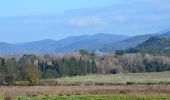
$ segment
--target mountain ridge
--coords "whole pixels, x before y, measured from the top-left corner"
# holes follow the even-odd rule
[[[138,35],[130,37],[129,36],[113,34],[98,33],[93,35],[87,35],[73,36],[67,37],[63,39],[59,40],[46,39],[37,41],[27,42],[16,43],[14,44],[4,42],[0,42],[0,53],[4,54],[23,53],[45,53],[64,52],[71,52],[78,51],[81,49],[85,49],[91,51],[99,51],[97,50],[104,52],[113,52],[116,50],[125,50],[129,48],[134,48],[139,45],[146,42],[148,40],[152,37],[162,37],[166,38],[169,37],[170,39],[170,31],[168,30],[167,32],[159,34],[152,34]]]
[[[100,47],[100,46],[108,43],[115,42],[128,38],[128,36],[122,35],[106,34],[102,33],[98,33],[98,34],[91,35],[73,36],[68,37],[57,41],[57,40],[48,39],[36,41],[28,42],[24,42],[12,44],[11,43],[1,42],[0,45],[0,53],[35,53],[47,53],[60,52],[64,52],[77,51],[81,49],[94,50],[98,47]]]

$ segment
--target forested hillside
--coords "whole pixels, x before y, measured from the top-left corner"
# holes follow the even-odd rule
[[[143,52],[153,54],[159,54],[169,56],[170,54],[170,39],[169,38],[161,37],[152,37],[143,43],[139,45],[135,48],[138,52]]]

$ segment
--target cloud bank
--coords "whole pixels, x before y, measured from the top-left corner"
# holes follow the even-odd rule
[[[75,19],[77,18],[73,19],[70,19],[68,22],[69,25],[72,25],[80,27],[88,26],[91,25],[89,26],[93,25],[96,26],[96,27],[105,25],[106,23],[101,19],[97,17],[81,17],[79,18]]]

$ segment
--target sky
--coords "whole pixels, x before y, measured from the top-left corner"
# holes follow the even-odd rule
[[[170,29],[170,0],[0,0],[0,42],[6,42],[15,43],[22,42],[35,41],[45,39],[50,39],[59,40],[69,36],[75,36],[88,34],[90,35],[98,33],[118,34],[131,36],[145,34],[155,33],[166,29]]]
[[[116,4],[123,2],[126,2],[123,0],[0,0],[0,17],[20,16],[40,15],[45,14],[55,14],[62,13],[68,10],[75,9],[87,8],[94,7],[99,7],[108,6]]]

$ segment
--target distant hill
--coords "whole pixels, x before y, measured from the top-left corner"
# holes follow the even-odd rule
[[[151,37],[155,35],[151,34],[148,34],[146,35],[139,35],[132,37],[129,38],[118,42],[114,43],[107,44],[100,48],[101,51],[108,51],[111,52],[109,51],[120,50],[125,50],[126,49],[135,47],[140,44],[147,40]]]
[[[95,50],[102,46],[102,45],[116,42],[121,41],[128,38],[128,36],[121,35],[117,35],[107,34],[100,33],[98,34],[92,35],[74,36],[68,37],[64,39],[57,41],[48,39],[44,40],[30,42],[22,43],[13,44],[5,43],[0,43],[0,53],[5,54],[22,53],[45,53],[62,52],[68,52],[80,50],[80,49]]]
[[[56,45],[57,41],[48,39],[44,40],[36,41],[31,42],[21,43],[14,44],[16,48],[17,51],[15,53],[21,52],[22,53],[43,53],[54,52],[55,48],[53,47]]]
[[[134,48],[139,45],[146,41],[152,37],[159,37],[170,38],[170,29],[166,29],[166,30],[158,32],[159,33],[153,34],[139,35],[131,37],[121,41],[108,44],[103,45],[100,49],[101,51],[105,51],[110,52],[117,50],[125,50],[129,48]]]
[[[16,49],[16,47],[12,44],[7,43],[3,42],[0,42],[0,53],[9,53],[14,52],[12,51]]]
[[[135,50],[135,51],[139,52],[143,52],[155,54],[162,54],[168,56],[170,56],[170,31],[167,31],[167,32],[160,34],[158,34],[153,37],[151,37],[147,40],[142,43],[131,49],[130,47],[130,49],[126,49],[127,52],[130,52]]]
[[[0,54],[6,54],[25,53],[45,53],[64,52],[70,52],[77,51],[81,49],[87,49],[85,50],[95,51],[97,50],[105,52],[112,52],[116,50],[125,50],[129,48],[136,48],[134,47],[141,48],[141,49],[146,47],[148,49],[153,49],[149,47],[146,46],[150,46],[156,48],[162,48],[162,46],[163,46],[167,47],[165,49],[169,48],[167,44],[166,46],[166,42],[169,43],[168,41],[170,37],[170,31],[167,31],[167,32],[159,34],[153,34],[139,35],[131,37],[126,36],[122,35],[117,35],[100,33],[92,35],[72,36],[68,37],[58,41],[49,39],[37,41],[21,43],[13,44],[8,43],[0,42]],[[156,43],[156,40],[161,41],[164,43],[162,44]]]
[[[160,37],[151,37],[151,38],[141,44],[136,47],[136,49],[138,49],[140,51],[154,53],[158,53],[170,51],[170,38]]]
[[[120,35],[116,35],[106,34],[101,33],[93,35],[75,36],[69,37],[62,40],[58,41],[58,44],[63,44],[61,45],[60,45],[59,49],[56,50],[59,51],[74,51],[82,49],[93,50],[95,50],[102,46],[102,45],[107,44],[114,43],[120,41],[121,41],[128,38],[128,36]]]
[[[170,29],[169,31],[164,33],[160,36],[165,37],[167,38],[168,36],[170,39]]]

